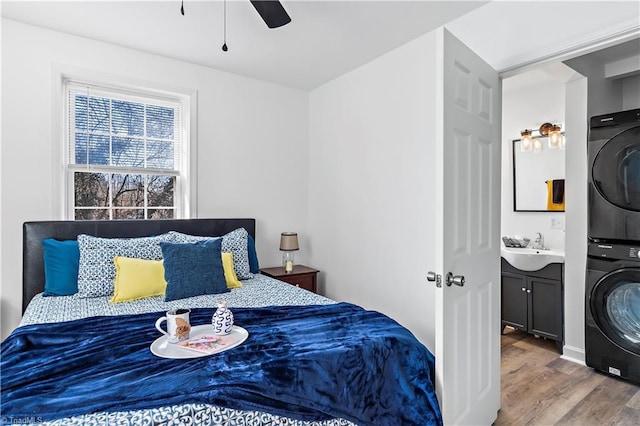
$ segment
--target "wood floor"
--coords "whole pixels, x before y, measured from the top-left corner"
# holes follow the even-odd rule
[[[585,366],[561,359],[553,341],[538,338],[508,327],[502,337],[501,377],[502,403],[495,425],[578,425],[582,426],[621,425],[640,426],[640,387],[595,371]]]

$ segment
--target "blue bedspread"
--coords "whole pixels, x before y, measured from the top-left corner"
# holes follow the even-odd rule
[[[300,420],[323,420],[334,417],[344,418],[359,424],[420,424],[443,424],[434,390],[434,357],[407,329],[382,314],[345,303],[321,305],[233,309],[236,323],[249,331],[249,338],[240,346],[221,353],[200,358],[179,360],[158,358],[150,352],[149,346],[159,335],[153,324],[161,313],[126,316],[95,317],[60,323],[31,325],[18,328],[1,345],[0,365],[1,383],[1,413],[4,418],[37,417],[48,420],[94,412],[135,410],[187,403],[206,403],[238,409],[263,411]],[[214,309],[194,309],[191,315],[191,325],[208,324]]]

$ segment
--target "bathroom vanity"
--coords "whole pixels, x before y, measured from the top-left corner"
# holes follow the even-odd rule
[[[559,352],[562,353],[564,336],[563,303],[563,263],[551,263],[536,271],[524,271],[513,266],[502,257],[501,262],[501,320],[502,332],[507,325],[544,338],[550,339],[555,341]]]

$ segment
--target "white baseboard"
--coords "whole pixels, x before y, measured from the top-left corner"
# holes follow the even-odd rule
[[[585,359],[585,354],[584,349],[565,345],[563,348],[563,355],[561,355],[561,358],[581,365],[586,366]]]

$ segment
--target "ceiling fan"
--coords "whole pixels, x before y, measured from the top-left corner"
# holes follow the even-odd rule
[[[249,0],[269,28],[278,28],[291,22],[291,19],[282,5],[279,0]]]
[[[271,29],[283,26],[291,22],[291,19],[279,0],[249,0],[270,30]],[[228,48],[226,42],[226,0],[224,0],[224,42],[222,46],[222,51],[227,52]],[[182,0],[180,11],[182,15],[185,15],[184,8],[184,0]]]
[[[258,13],[270,29],[281,27],[291,22],[291,19],[282,5],[279,0],[250,0],[250,1]],[[185,15],[184,8],[184,0],[182,0],[180,10],[182,15]],[[225,16],[226,14],[226,0],[225,1]]]

